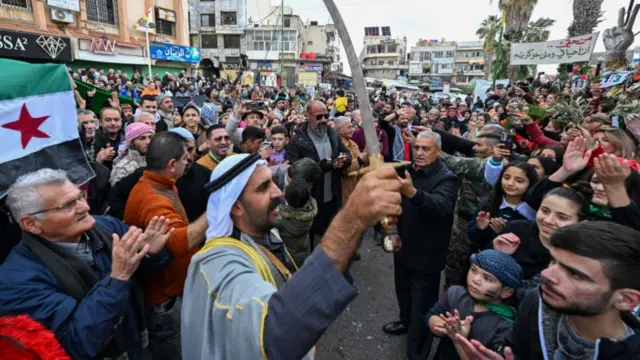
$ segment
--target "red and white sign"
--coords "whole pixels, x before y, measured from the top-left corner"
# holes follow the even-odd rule
[[[115,49],[116,45],[116,40],[112,40],[101,38],[95,39],[94,37],[91,44],[90,50],[92,53],[104,55],[116,55]]]

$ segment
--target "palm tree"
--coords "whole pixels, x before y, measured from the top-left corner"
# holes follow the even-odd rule
[[[492,73],[492,68],[493,56],[495,48],[496,40],[501,24],[501,20],[499,16],[495,15],[489,15],[481,24],[476,33],[481,40],[484,40],[483,48],[485,63],[485,79],[488,79],[490,74]]]
[[[603,11],[601,9],[604,0],[573,0],[573,13],[574,19],[568,29],[568,36],[573,37],[593,33],[597,26],[602,20]]]
[[[518,43],[522,41],[527,28],[535,6],[538,0],[500,0],[499,7],[505,18],[504,39],[512,43]],[[508,66],[508,76],[513,82],[516,78],[518,67],[516,66]],[[510,47],[509,50],[502,54],[502,59],[503,65],[507,65],[509,63],[510,55]]]

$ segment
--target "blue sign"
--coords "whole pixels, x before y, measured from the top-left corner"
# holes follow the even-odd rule
[[[155,41],[150,41],[150,48],[151,58],[154,59],[194,63],[200,63],[200,53],[198,48],[159,42]]]
[[[440,83],[440,78],[438,77],[433,77],[432,80],[432,84],[435,85],[439,85]]]
[[[257,64],[257,70],[260,71],[271,71],[272,69],[272,62],[270,61],[258,61]]]

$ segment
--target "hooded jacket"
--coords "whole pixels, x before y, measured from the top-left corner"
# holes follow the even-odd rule
[[[311,197],[303,208],[294,208],[286,204],[279,205],[279,218],[276,225],[282,239],[298,267],[302,266],[304,261],[310,254],[309,243],[310,245],[309,233],[315,217],[318,212],[317,203],[315,199]]]

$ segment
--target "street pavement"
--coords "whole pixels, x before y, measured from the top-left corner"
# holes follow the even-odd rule
[[[352,301],[341,315],[321,338],[317,345],[316,359],[321,360],[342,360],[405,359],[406,335],[392,336],[385,334],[382,330],[383,325],[398,318],[398,307],[395,294],[393,275],[393,255],[385,252],[373,242],[373,233],[370,229],[366,234],[359,252],[363,259],[354,263],[351,270],[355,285],[359,288],[359,295]]]

